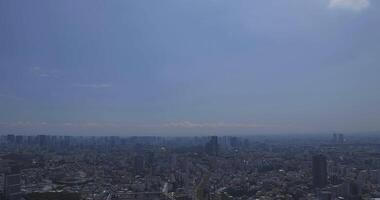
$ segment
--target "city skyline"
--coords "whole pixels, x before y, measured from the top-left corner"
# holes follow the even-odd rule
[[[226,135],[305,133],[356,133],[380,131],[380,105],[379,53],[380,48],[378,23],[380,2],[372,0],[323,0],[307,1],[293,0],[239,1],[205,0],[186,1],[170,0],[157,2],[151,1],[61,1],[53,2],[45,0],[36,1],[0,1],[0,134],[115,135]]]

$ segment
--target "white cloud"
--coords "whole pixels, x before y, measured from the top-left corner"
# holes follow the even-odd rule
[[[98,127],[111,128],[109,127],[118,128],[162,128],[167,129],[176,128],[183,129],[204,128],[266,128],[275,127],[277,126],[263,125],[251,123],[227,123],[223,122],[207,123],[198,123],[187,121],[172,122],[152,124],[134,124],[122,122],[78,122],[50,123],[44,121],[40,122],[20,121],[16,121],[18,122],[6,123],[2,125],[15,126],[22,126],[39,127],[43,126],[58,127],[70,127],[93,128]]]
[[[181,121],[179,122],[171,122],[158,125],[159,127],[168,128],[255,128],[270,127],[267,125],[263,125],[252,123],[227,123],[223,122],[209,123],[198,123],[187,121]]]
[[[35,72],[37,72],[41,71],[41,68],[39,67],[32,67],[31,70]]]
[[[329,4],[329,8],[336,9],[342,9],[356,11],[360,11],[365,9],[369,7],[370,5],[370,0],[330,0]]]
[[[58,71],[56,70],[50,70],[44,69],[40,67],[31,67],[30,69],[33,75],[45,78],[52,77],[57,77],[57,75]]]

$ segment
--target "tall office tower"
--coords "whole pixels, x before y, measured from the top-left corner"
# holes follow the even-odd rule
[[[239,142],[237,137],[230,137],[229,140],[229,142],[232,148],[237,148],[239,146]]]
[[[34,137],[32,136],[27,136],[27,143],[28,145],[32,145],[34,140]]]
[[[18,169],[12,167],[10,171],[6,173],[5,172],[4,179],[4,185],[3,183],[4,188],[4,190],[3,188],[5,200],[20,200],[21,198],[21,177],[20,173]]]
[[[337,135],[336,133],[335,133],[334,132],[332,141],[335,145],[337,142],[337,138],[338,140]]]
[[[348,185],[345,187],[349,186],[348,187],[346,191],[348,193],[344,196],[348,197],[348,199],[357,200],[361,200],[362,193],[360,184],[357,183],[353,181],[351,181],[345,184]]]
[[[327,164],[326,157],[323,155],[314,155],[312,159],[312,164],[313,182],[313,186],[316,188],[322,188],[326,186],[327,184]]]
[[[67,148],[67,147],[71,146],[71,139],[72,141],[71,136],[64,136],[63,141],[63,146]]]
[[[210,155],[217,156],[218,154],[218,140],[217,136],[211,136],[210,141],[206,143],[205,149],[206,147],[206,152]]]
[[[19,135],[15,136],[16,145],[17,144],[19,145],[23,143],[23,136],[22,135]]]
[[[219,143],[220,150],[227,150],[228,149],[227,140],[227,136],[224,136],[220,138]]]
[[[37,138],[38,138],[38,142],[40,147],[45,147],[47,144],[47,136],[45,135],[38,135]]]
[[[13,144],[15,141],[15,135],[11,134],[7,135],[7,140],[8,144]]]
[[[217,136],[212,136],[211,138],[212,150],[216,156],[218,153],[218,140]]]
[[[362,196],[362,189],[359,183],[357,183],[354,179],[350,178],[349,178],[344,181],[345,182],[341,185],[342,187],[340,192],[342,196],[344,199],[353,200],[360,200],[364,199],[360,196]]]
[[[338,140],[340,144],[343,144],[344,142],[344,135],[343,134],[339,134],[339,136]]]

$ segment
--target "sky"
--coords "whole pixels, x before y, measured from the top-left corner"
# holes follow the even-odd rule
[[[62,1],[40,0],[1,0],[0,5],[0,134],[129,135],[195,135],[228,134],[327,133],[335,132],[352,133],[380,131],[380,40],[380,2],[376,0],[164,0],[68,0]]]

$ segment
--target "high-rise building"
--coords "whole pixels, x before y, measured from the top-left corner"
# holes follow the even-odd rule
[[[344,135],[343,134],[339,134],[338,141],[341,145],[342,144],[344,143]]]
[[[337,138],[338,140],[337,135],[336,133],[333,133],[333,137],[332,141],[335,145],[337,142]]]
[[[23,136],[22,135],[19,135],[15,136],[16,145],[17,144],[19,145],[23,143]]]
[[[229,142],[232,148],[237,148],[239,146],[239,142],[237,137],[230,137],[229,140]]]
[[[359,183],[352,179],[347,179],[342,185],[342,190],[341,192],[344,199],[353,200],[360,200],[364,198],[361,198],[362,191],[361,187]]]
[[[322,188],[326,186],[327,184],[327,164],[326,157],[323,155],[314,155],[312,159],[312,164],[313,182],[313,186],[316,188]]]
[[[3,189],[5,200],[20,200],[22,196],[21,195],[21,176],[18,167],[11,166],[10,170],[4,174],[4,181],[3,185],[4,189]]]
[[[39,146],[41,147],[45,147],[47,144],[47,135],[38,135],[37,138],[38,138]]]
[[[20,178],[21,180],[20,174],[7,174],[9,175],[5,175],[4,180],[5,180],[4,189],[6,200],[20,200],[21,198],[21,187]]]
[[[9,144],[13,144],[15,141],[15,135],[11,134],[7,135],[7,141]]]
[[[217,156],[218,154],[218,140],[217,136],[211,136],[209,141],[207,142],[205,147],[206,151],[206,153],[213,156]]]

